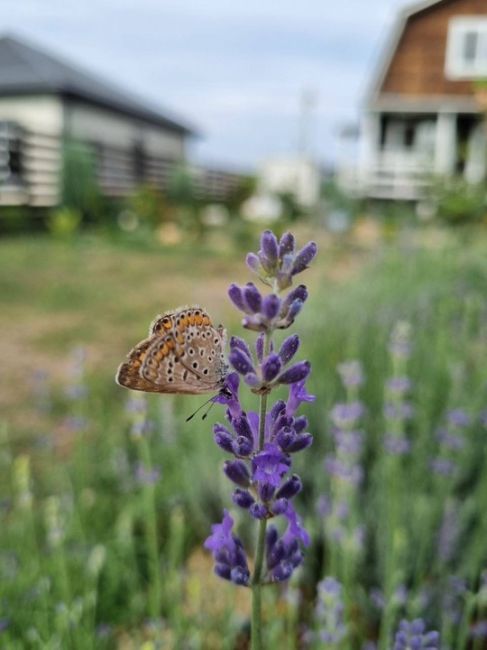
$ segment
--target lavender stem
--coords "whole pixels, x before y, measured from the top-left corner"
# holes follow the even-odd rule
[[[265,542],[267,523],[267,519],[262,519],[259,524],[254,573],[252,580],[252,609],[251,632],[251,650],[260,650],[263,648],[262,641],[262,607],[261,580],[264,556]],[[260,394],[259,429],[259,452],[263,449],[265,441],[265,427],[267,408],[267,403],[268,393]],[[271,336],[266,333],[264,341],[264,353],[265,357],[269,353],[271,345]]]

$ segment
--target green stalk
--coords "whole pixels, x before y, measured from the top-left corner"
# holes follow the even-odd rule
[[[256,555],[254,572],[251,585],[252,589],[252,607],[251,630],[251,650],[262,650],[263,646],[262,639],[262,586],[261,581],[264,558],[265,540],[266,535],[267,519],[262,519],[259,524],[258,536],[256,550]],[[265,424],[267,408],[267,402],[268,394],[265,393],[260,396],[259,438],[259,452],[263,449],[265,441]],[[270,336],[267,334],[265,338],[264,351],[266,355],[270,347]]]
[[[148,558],[150,583],[149,590],[149,613],[152,618],[157,619],[161,614],[161,604],[162,596],[157,525],[157,516],[155,492],[155,484],[143,485],[143,505],[145,513],[144,520],[146,531],[146,542],[148,546]],[[143,435],[138,443],[140,458],[144,466],[148,469],[152,467],[149,443]]]

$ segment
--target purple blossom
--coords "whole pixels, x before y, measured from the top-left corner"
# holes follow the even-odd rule
[[[336,404],[333,408],[330,415],[331,415],[332,420],[337,427],[346,428],[353,426],[363,416],[364,410],[362,403],[358,401],[353,402]]]
[[[439,633],[435,631],[427,632],[425,622],[421,619],[416,619],[411,622],[404,620],[400,622],[398,631],[396,633],[394,643],[393,650],[439,650]]]
[[[266,443],[263,450],[255,455],[252,461],[252,477],[254,482],[260,482],[269,484],[274,487],[278,487],[284,474],[289,470],[290,462],[288,458],[277,445],[270,443]]]
[[[401,396],[408,392],[411,388],[411,380],[407,377],[393,377],[387,381],[386,386],[387,390],[391,393],[396,395]]]
[[[398,403],[394,402],[390,402],[385,404],[384,409],[384,415],[386,419],[400,421],[407,420],[411,419],[413,415],[413,409],[412,405],[408,402],[402,402]]]
[[[306,402],[314,402],[316,398],[315,396],[308,393],[305,386],[305,380],[301,380],[293,384],[292,384],[290,388],[288,400],[286,406],[286,413],[289,415],[294,415],[301,403]]]
[[[448,411],[447,416],[447,420],[450,425],[454,427],[461,428],[468,427],[471,421],[470,416],[462,409],[459,408]]]
[[[411,449],[411,444],[409,440],[402,435],[394,434],[387,434],[384,438],[384,449],[390,454],[394,456],[399,456],[404,455],[409,453]]]
[[[204,543],[204,547],[211,552],[216,562],[215,571],[220,577],[241,585],[248,585],[250,576],[246,558],[242,543],[233,533],[233,529],[234,521],[226,509],[221,524],[216,524],[212,525],[212,534],[208,537]]]
[[[471,638],[476,639],[487,639],[487,620],[480,620],[473,624],[470,630],[470,634]]]
[[[364,379],[362,364],[358,361],[353,360],[351,361],[345,362],[338,365],[337,369],[343,384],[346,388],[362,386]]]
[[[135,479],[138,484],[142,486],[147,486],[154,485],[160,478],[161,473],[159,468],[148,468],[141,463],[137,463],[135,470]]]
[[[453,460],[444,458],[436,458],[431,461],[431,468],[435,474],[442,476],[452,476],[456,472],[457,468],[457,464]]]

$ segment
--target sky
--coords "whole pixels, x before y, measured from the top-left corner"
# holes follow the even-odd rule
[[[0,0],[0,33],[8,32],[27,38],[128,89],[196,127],[201,135],[191,145],[191,158],[218,167],[240,170],[252,169],[268,157],[294,153],[299,145],[302,96],[312,98],[306,121],[310,153],[323,164],[331,164],[335,158],[338,131],[345,125],[357,123],[365,92],[379,55],[399,9],[405,6],[405,0],[246,0],[239,2],[227,0],[86,0],[75,2],[64,0]]]

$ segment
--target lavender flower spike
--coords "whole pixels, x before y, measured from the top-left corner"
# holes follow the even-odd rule
[[[247,254],[246,264],[272,291],[264,296],[254,284],[249,283],[242,287],[232,284],[228,292],[230,299],[243,316],[243,328],[260,333],[254,346],[237,337],[231,337],[229,360],[236,372],[227,377],[224,390],[213,401],[226,406],[227,425],[215,424],[214,438],[217,445],[233,458],[224,462],[223,472],[234,485],[232,501],[259,528],[253,574],[251,578],[242,542],[233,534],[233,520],[226,510],[222,523],[212,526],[212,535],[205,541],[205,547],[213,553],[217,575],[236,584],[251,587],[254,601],[252,612],[252,648],[262,650],[260,590],[263,584],[288,580],[304,558],[303,548],[310,544],[309,534],[301,525],[293,502],[302,489],[303,482],[299,476],[292,473],[292,457],[312,444],[313,436],[307,430],[308,418],[296,414],[301,403],[314,401],[314,397],[306,391],[305,383],[311,369],[309,362],[302,360],[289,365],[299,350],[299,337],[295,334],[286,338],[276,353],[272,339],[275,330],[291,327],[309,295],[306,286],[300,285],[283,295],[283,291],[292,285],[294,276],[307,268],[316,254],[316,244],[309,242],[297,254],[294,236],[287,232],[279,241],[271,231],[265,231],[261,237],[259,252]],[[260,400],[259,411],[243,411],[239,395],[239,375],[243,376],[244,382]],[[270,393],[281,384],[289,386],[288,402],[277,400],[274,405],[268,404]],[[268,520],[280,518],[287,524],[283,533],[272,525],[267,528]]]

